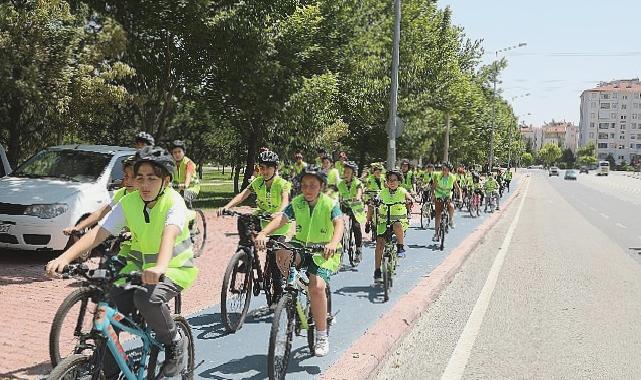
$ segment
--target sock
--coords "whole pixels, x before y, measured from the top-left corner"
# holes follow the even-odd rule
[[[397,250],[399,251],[403,249],[404,247],[404,245],[402,244],[397,244]]]
[[[321,330],[316,330],[316,335],[317,339],[326,338],[327,338],[327,332],[326,330],[320,331]]]

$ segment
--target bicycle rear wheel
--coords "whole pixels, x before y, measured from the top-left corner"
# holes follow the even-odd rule
[[[295,325],[295,303],[291,293],[286,293],[281,298],[274,312],[270,334],[268,353],[268,375],[270,380],[278,380],[285,379],[290,355]]]
[[[426,202],[422,204],[421,209],[421,229],[426,229],[429,227],[431,220],[431,216],[430,203]]]
[[[389,262],[389,258],[385,256],[383,258],[381,269],[382,267],[383,284],[384,292],[383,297],[385,303],[389,300],[389,296],[391,283],[391,275]]]
[[[49,349],[50,359],[53,367],[57,366],[63,358],[73,354],[81,354],[82,352],[91,351],[95,348],[95,342],[88,342],[92,331],[94,315],[97,309],[97,301],[100,294],[98,290],[87,287],[82,287],[75,290],[66,297],[56,312],[51,327],[49,338]]]
[[[221,294],[221,316],[226,331],[232,333],[238,331],[242,326],[248,311],[251,299],[253,282],[252,274],[253,270],[251,261],[248,254],[242,250],[238,250],[229,262],[224,276]]]
[[[194,257],[198,257],[203,254],[206,245],[207,229],[207,225],[205,215],[201,209],[195,209],[196,216],[194,222],[190,231],[190,235],[192,240]]]
[[[447,217],[443,216],[441,218],[441,224],[439,230],[440,250],[442,251],[444,250],[445,232],[448,224]]]
[[[195,368],[195,350],[193,336],[188,321],[182,316],[174,314],[173,319],[178,332],[182,338],[182,344],[187,348],[183,357],[183,362],[178,364],[181,370],[178,376],[175,376],[185,380],[189,380],[193,379],[193,372]],[[160,351],[158,347],[154,347],[151,352],[148,364],[147,377],[148,380],[158,380],[165,379],[163,371],[165,357],[164,356],[164,351]]]

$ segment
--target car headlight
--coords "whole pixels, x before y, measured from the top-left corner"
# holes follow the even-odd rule
[[[67,204],[38,204],[34,205],[28,206],[24,212],[25,215],[35,216],[41,219],[52,219],[68,211],[69,207]]]

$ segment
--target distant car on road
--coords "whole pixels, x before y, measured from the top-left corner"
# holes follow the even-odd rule
[[[565,171],[564,179],[567,180],[577,180],[577,178],[578,174],[576,170],[572,169],[570,169]]]
[[[610,167],[610,163],[607,161],[600,161],[598,165],[597,172],[597,176],[608,176]]]
[[[67,246],[70,239],[61,232],[65,227],[72,226],[110,200],[110,192],[121,185],[123,177],[122,161],[136,153],[133,148],[93,145],[65,145],[50,147],[39,152],[22,164],[8,175],[0,179],[0,249],[14,249],[47,252],[64,250]]]
[[[587,173],[585,174],[589,173],[589,171],[588,167],[584,166],[582,166],[579,171],[579,173]]]
[[[549,168],[549,177],[554,176],[559,176],[559,168],[554,166],[553,166]]]

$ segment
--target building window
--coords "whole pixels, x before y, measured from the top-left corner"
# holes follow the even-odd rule
[[[627,105],[625,104],[621,104],[621,109],[627,109]],[[614,108],[616,108],[615,106]]]
[[[591,113],[590,115],[591,119],[595,119],[596,118],[596,114],[595,113]]]
[[[611,113],[611,117],[609,118],[613,119],[616,119],[616,113]]]
[[[641,144],[637,144],[636,147],[637,149],[641,149]]]
[[[611,104],[609,103],[601,103],[600,105],[600,109],[609,109],[611,108]]]
[[[635,135],[631,135],[630,138],[632,139],[636,139],[636,136]]]
[[[589,133],[589,138],[594,138],[594,133],[592,132]]]
[[[638,118],[638,114],[631,114],[631,118],[634,120],[636,120]]]
[[[610,135],[611,138],[614,138],[615,136],[614,132],[613,134],[612,132]]]
[[[598,148],[601,149],[606,149],[608,148],[608,144],[606,143],[598,143]]]
[[[626,118],[626,115],[621,115],[620,118],[622,120],[626,120],[627,116]]]
[[[620,127],[621,130],[625,130],[625,128],[626,130],[625,125],[622,124]],[[623,131],[622,133],[624,133]]]
[[[590,128],[594,128],[595,127],[595,123],[593,122],[590,123]]]
[[[622,98],[623,100],[627,100],[628,98],[628,96],[627,95],[623,95]]]
[[[638,109],[639,107],[639,103],[633,103],[633,107],[634,109]]]
[[[617,99],[618,98],[618,94],[617,93],[613,93],[611,97],[613,98],[611,99]]]
[[[637,129],[637,123],[631,123],[631,128],[633,129]]]
[[[616,103],[612,103],[611,107],[612,109],[616,109],[618,108],[618,104]]]
[[[607,140],[608,138],[608,134],[606,133],[599,133],[599,134],[598,138],[601,139]]]
[[[610,94],[604,93],[605,94],[601,94],[601,99],[610,99]]]

